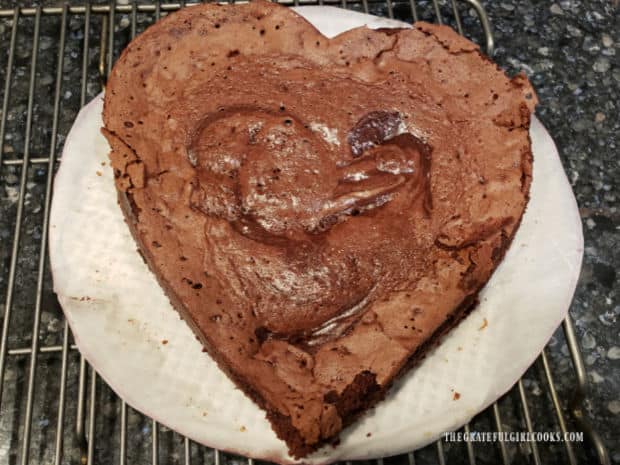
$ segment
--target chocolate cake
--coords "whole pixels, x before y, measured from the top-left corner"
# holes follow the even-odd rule
[[[500,262],[526,209],[532,172],[532,158],[528,129],[536,98],[525,76],[509,78],[471,43],[446,27],[417,22],[412,29],[354,29],[329,40],[293,11],[269,2],[257,1],[242,5],[203,5],[186,8],[163,19],[129,44],[115,65],[106,88],[103,131],[108,140],[121,207],[144,258],[175,307],[219,366],[265,411],[277,435],[288,444],[292,456],[303,457],[324,444],[335,441],[341,430],[383,397],[393,381],[420,360],[426,351],[476,305],[476,296]]]

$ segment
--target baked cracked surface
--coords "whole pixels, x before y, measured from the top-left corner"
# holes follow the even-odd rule
[[[412,29],[353,29],[329,40],[292,10],[259,0],[245,5],[199,5],[171,14],[132,41],[115,65],[106,88],[103,131],[108,140],[120,202],[140,251],[175,306],[216,361],[243,390],[265,409],[277,435],[287,442],[292,455],[300,458],[337,437],[342,428],[383,397],[393,380],[416,363],[428,348],[466,314],[503,256],[526,208],[533,167],[528,124],[537,98],[525,76],[510,78],[479,52],[478,47],[446,27],[417,22]]]

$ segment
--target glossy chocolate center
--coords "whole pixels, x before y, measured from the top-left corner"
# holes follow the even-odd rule
[[[226,256],[229,260],[214,260],[212,264],[241,293],[257,301],[257,310],[271,322],[267,329],[277,335],[308,338],[336,320],[342,320],[343,329],[365,307],[382,274],[382,261],[376,259],[375,243],[359,242],[351,245],[341,234],[345,222],[364,228],[363,218],[383,208],[397,196],[411,203],[421,199],[427,211],[431,201],[427,183],[431,151],[429,146],[408,131],[398,112],[377,110],[365,115],[351,127],[342,143],[335,130],[281,110],[271,110],[255,107],[223,108],[199,122],[187,147],[188,157],[197,174],[191,185],[191,206],[208,216],[206,237],[214,256]],[[282,305],[298,308],[308,316],[294,325],[287,321],[285,330],[277,317],[277,307]],[[395,228],[393,223],[379,223],[374,228]],[[256,242],[261,244],[261,255],[256,255]],[[405,249],[408,241],[400,241],[400,246]]]

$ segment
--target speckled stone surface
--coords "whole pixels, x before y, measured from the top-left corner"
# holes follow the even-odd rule
[[[571,311],[588,374],[589,391],[586,409],[592,423],[603,437],[613,463],[620,463],[620,286],[617,275],[620,264],[620,213],[617,206],[620,193],[620,7],[617,0],[561,1],[485,1],[497,43],[495,58],[511,74],[524,69],[536,88],[541,102],[537,113],[557,143],[567,173],[576,194],[582,217],[586,244],[583,270]],[[80,105],[84,26],[83,15],[69,15],[64,58],[56,147],[51,149],[53,110],[60,25],[60,16],[44,16],[41,22],[29,149],[32,162],[23,178],[24,192],[21,198],[22,171],[19,162],[24,157],[33,32],[33,18],[20,18],[10,90],[5,139],[1,141],[0,190],[0,313],[5,319],[18,207],[23,201],[23,208],[8,331],[8,349],[30,348],[36,311],[40,309],[39,342],[43,347],[62,345],[64,326],[63,315],[51,290],[50,272],[44,267],[37,300],[38,272],[44,231],[45,197],[49,166],[40,160],[58,152]],[[62,361],[60,352],[47,352],[37,357],[31,428],[30,463],[53,463],[58,419],[58,399]],[[0,408],[0,463],[16,464],[21,460],[30,366],[29,354],[8,354]],[[94,464],[118,463],[120,458],[121,403],[99,379],[96,396]],[[526,373],[523,383],[535,431],[560,431],[540,360]],[[69,351],[62,463],[79,463],[86,446],[76,434],[79,364],[78,352]],[[566,408],[576,382],[566,340],[560,328],[549,342],[547,354],[562,407]],[[153,422],[129,408],[127,419],[127,464],[150,463],[152,459]],[[98,71],[102,16],[92,15],[87,63],[86,100],[94,97],[100,89]],[[527,431],[518,389],[514,389],[498,403],[504,431]],[[159,463],[185,463],[183,438],[159,426]],[[12,18],[1,17],[0,28],[0,101],[4,96]],[[568,463],[564,444],[545,442],[536,447],[544,463]],[[502,463],[498,443],[474,444],[477,464]],[[530,445],[514,443],[505,447],[510,464],[534,463]],[[115,23],[115,54],[130,40],[130,17],[117,13]],[[480,41],[482,36],[475,12],[459,1],[466,34]],[[442,442],[448,463],[467,463],[467,449],[463,443]],[[491,410],[478,415],[470,427],[477,432],[498,430]],[[215,463],[213,450],[191,445],[191,463]],[[586,444],[572,443],[578,463],[597,463],[590,447]],[[438,463],[435,444],[415,453],[416,463]],[[393,2],[391,11],[397,18],[412,21],[409,1]],[[422,19],[434,20],[430,1],[417,1]],[[370,11],[388,17],[391,8],[369,0]],[[138,32],[152,22],[154,15],[138,14]],[[246,463],[241,458],[223,454],[221,458],[229,463]],[[448,2],[441,2],[445,20],[452,21]],[[391,463],[409,463],[406,455],[385,460]],[[363,3],[346,2],[349,8],[363,11]],[[565,416],[568,431],[578,431],[569,416]],[[0,0],[0,9],[12,7],[14,2]],[[44,1],[43,6],[59,5],[53,1]],[[20,5],[34,4],[21,0]]]

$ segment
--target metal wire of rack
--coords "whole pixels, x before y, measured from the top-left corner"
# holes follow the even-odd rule
[[[254,461],[197,445],[136,412],[116,397],[77,351],[68,327],[52,295],[46,250],[53,177],[68,124],[109,72],[120,49],[144,27],[186,3],[111,4],[0,9],[0,23],[8,33],[8,43],[0,47],[7,51],[0,118],[0,175],[9,170],[19,173],[14,210],[0,220],[14,229],[10,240],[0,242],[0,259],[4,251],[8,263],[5,288],[0,290],[0,298],[4,295],[0,349],[0,442],[0,459],[4,455],[9,463],[93,464],[98,463],[207,463],[217,465],[225,463],[254,465]],[[604,444],[588,420],[584,405],[588,387],[584,365],[571,319],[567,317],[563,323],[563,332],[575,371],[574,392],[567,403],[558,393],[547,348],[529,370],[546,386],[543,397],[530,397],[526,378],[520,379],[510,392],[462,428],[461,432],[492,430],[504,433],[509,413],[516,419],[516,425],[508,425],[513,430],[537,431],[539,425],[565,433],[576,428],[585,433],[585,444],[564,442],[555,446],[534,442],[514,444],[501,441],[491,445],[455,444],[440,440],[424,449],[400,456],[378,460],[378,465],[385,462],[412,465],[423,463],[570,463],[610,463]],[[494,46],[490,23],[479,0],[378,0],[284,0],[286,5],[327,4],[414,21],[422,19],[451,24],[462,34],[478,37],[490,55]],[[51,44],[40,44],[42,27],[51,27],[57,33],[55,73],[53,84],[51,114],[44,114],[38,102],[45,97],[39,85],[41,52],[46,53]],[[7,117],[20,98],[25,99],[22,150],[7,147],[4,142],[17,139],[17,125]],[[42,320],[48,309],[58,313],[60,339],[48,344],[49,334],[43,341]],[[26,250],[25,225],[33,221],[39,226],[38,243]],[[532,416],[532,404],[546,400],[548,416],[543,419]],[[39,183],[40,210],[30,208],[28,197]],[[66,51],[67,41],[81,42],[81,55]],[[44,434],[45,416],[56,418],[52,434]],[[74,108],[64,102],[74,91],[79,100]],[[31,253],[36,259],[27,270],[22,258]],[[72,79],[67,76],[79,64],[80,73]],[[26,89],[27,95],[17,95],[18,83]],[[36,146],[46,146],[48,153],[35,151]],[[30,40],[30,50],[19,46]],[[34,283],[34,294],[24,283]],[[467,32],[474,22],[478,31]],[[461,12],[468,7],[468,17]]]

